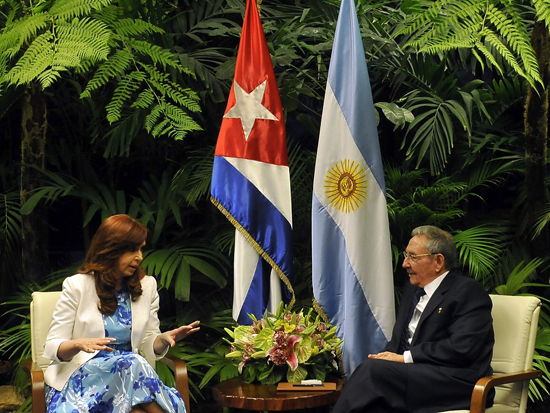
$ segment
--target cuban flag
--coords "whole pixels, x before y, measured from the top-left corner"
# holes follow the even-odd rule
[[[292,283],[292,223],[289,169],[283,111],[271,60],[255,0],[247,0],[247,4],[237,58],[234,79],[216,146],[211,189],[211,200],[235,227],[233,317],[241,325],[252,324],[249,313],[260,319],[266,311],[275,312],[282,301],[293,306],[295,298]]]
[[[353,0],[342,0],[331,58],[324,102],[315,170],[312,209],[312,222],[313,286],[316,308],[337,326],[337,336],[343,339],[342,358],[344,373],[348,376],[371,353],[377,353],[388,343],[395,319],[392,262],[384,178],[377,132],[377,126],[365,56]]]

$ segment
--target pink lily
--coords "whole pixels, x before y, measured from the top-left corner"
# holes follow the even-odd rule
[[[273,346],[268,352],[270,360],[276,365],[280,366],[286,363],[290,366],[291,370],[295,371],[298,366],[298,359],[294,351],[294,346],[302,337],[294,335],[290,336],[283,331],[285,330],[279,330],[274,333],[273,338]]]

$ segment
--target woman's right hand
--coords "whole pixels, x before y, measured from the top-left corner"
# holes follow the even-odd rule
[[[77,348],[88,353],[92,353],[96,351],[102,351],[100,350],[109,351],[113,351],[112,347],[108,347],[108,343],[109,344],[117,339],[111,338],[83,338],[75,340]]]
[[[113,351],[113,349],[107,345],[116,340],[116,339],[109,337],[105,338],[82,338],[64,341],[58,348],[58,357],[60,360],[67,361],[71,360],[75,355],[82,351],[89,353],[93,353],[97,351]]]

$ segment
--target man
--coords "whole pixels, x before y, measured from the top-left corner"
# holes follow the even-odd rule
[[[455,244],[450,234],[434,226],[422,226],[413,230],[411,239],[405,251],[403,265],[409,276],[410,283],[406,286],[400,305],[391,340],[382,353],[371,355],[353,372],[332,412],[336,413],[371,412],[392,412],[428,413],[469,408],[472,390],[478,379],[492,374],[491,362],[494,339],[491,314],[492,302],[481,284],[453,269],[457,264],[457,252]],[[488,406],[492,405],[494,392],[488,396]]]

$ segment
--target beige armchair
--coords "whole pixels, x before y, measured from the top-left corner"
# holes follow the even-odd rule
[[[511,296],[491,295],[493,306],[492,314],[495,337],[492,365],[494,376],[481,378],[475,386],[472,396],[470,410],[460,410],[448,411],[444,413],[525,413],[528,397],[529,380],[541,377],[542,373],[532,369],[533,356],[538,322],[540,311],[540,299],[530,296]],[[494,387],[497,389],[493,407],[485,409],[485,404],[489,390]]]
[[[23,367],[29,371],[31,379],[32,403],[32,413],[42,413],[46,411],[45,404],[44,371],[51,361],[43,356],[43,348],[49,329],[54,309],[61,292],[34,292],[32,295],[32,301],[30,307],[32,360],[23,361]],[[169,355],[160,361],[168,365],[174,369],[175,373],[176,387],[183,399],[188,413],[190,413],[187,369],[184,361]],[[155,366],[153,360],[152,365]]]

